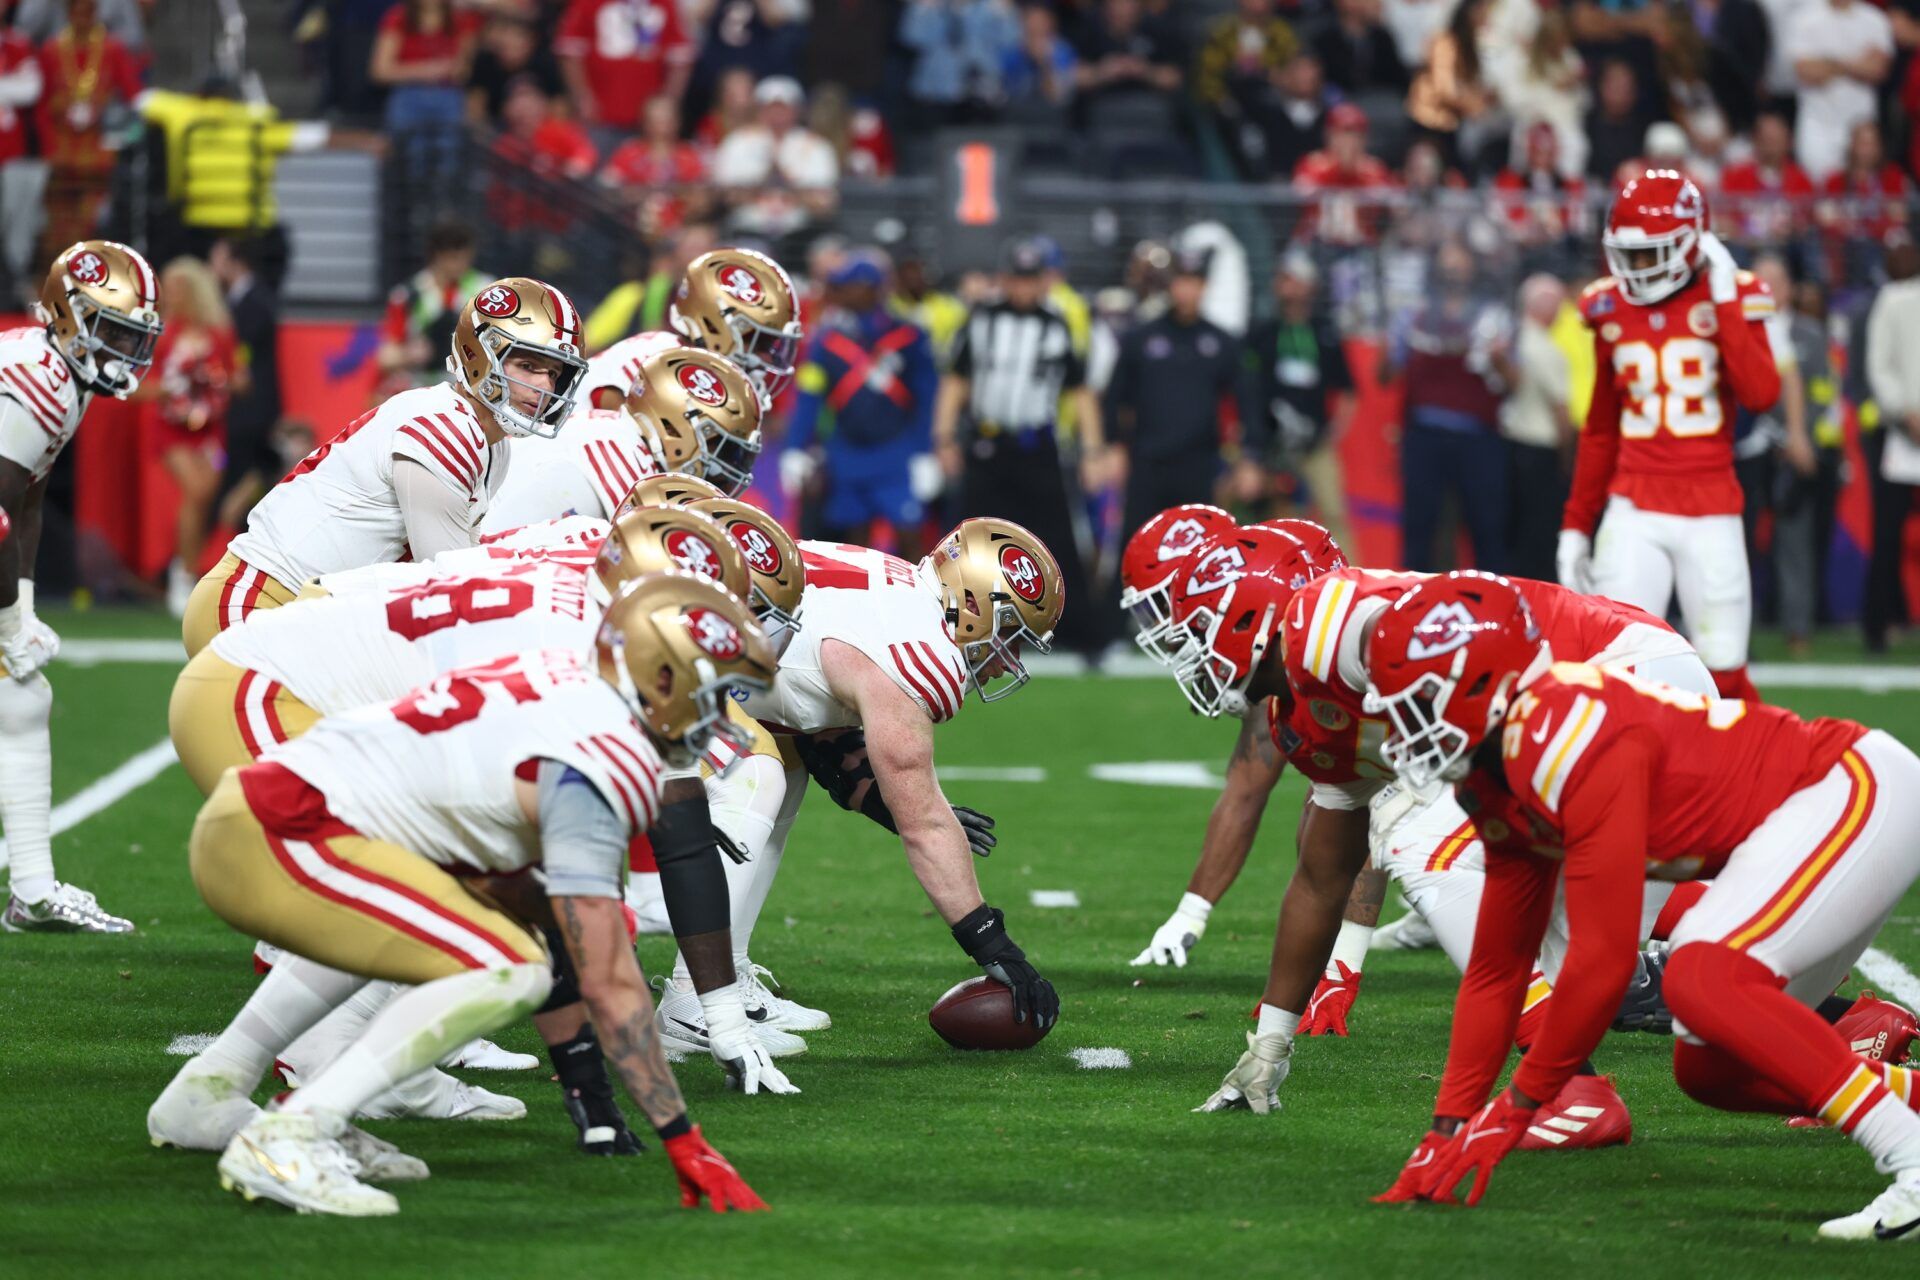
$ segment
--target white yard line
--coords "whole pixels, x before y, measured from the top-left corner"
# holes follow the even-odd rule
[[[188,1057],[195,1056],[211,1046],[217,1037],[213,1033],[178,1034],[167,1045],[166,1052],[170,1055]]]
[[[1107,1047],[1092,1048],[1076,1048],[1070,1051],[1070,1056],[1083,1069],[1093,1070],[1106,1069],[1110,1070],[1129,1069],[1132,1065],[1130,1055],[1123,1049]]]
[[[1080,897],[1075,890],[1032,890],[1029,895],[1030,904],[1036,908],[1049,909],[1071,909],[1081,907]]]
[[[178,759],[171,740],[163,739],[125,762],[106,775],[96,780],[53,808],[50,815],[52,834],[58,835],[110,807],[156,777]],[[4,850],[5,842],[0,839],[0,850]]]
[[[1046,768],[1029,766],[998,767],[942,766],[937,769],[938,778],[944,782],[1044,783],[1048,777]]]
[[[187,660],[179,639],[159,638],[76,638],[63,640],[57,661],[63,664],[83,667],[111,663],[149,664],[180,666]]]
[[[1904,964],[1885,952],[1871,946],[1862,955],[1856,966],[1860,973],[1870,981],[1879,992],[1892,997],[1911,1008],[1920,1006],[1920,978]]]
[[[1190,788],[1218,791],[1224,784],[1224,778],[1205,763],[1197,761],[1144,761],[1094,764],[1088,768],[1089,776],[1097,780],[1134,785]]]

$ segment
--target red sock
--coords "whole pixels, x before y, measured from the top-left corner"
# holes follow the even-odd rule
[[[1720,697],[1755,702],[1763,701],[1748,675],[1745,664],[1735,668],[1710,671]]]
[[[1673,893],[1661,909],[1654,924],[1651,936],[1653,940],[1663,941],[1669,939],[1682,916],[1696,904],[1709,888],[1708,883],[1700,881],[1689,881],[1677,885]]]
[[[629,871],[635,873],[658,873],[658,867],[650,840],[645,834],[636,834],[630,840],[628,851]]]

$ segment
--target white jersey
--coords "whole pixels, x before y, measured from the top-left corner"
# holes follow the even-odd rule
[[[551,649],[587,652],[604,611],[585,572],[564,564],[505,560],[479,573],[428,575],[383,589],[363,589],[298,600],[278,609],[260,611],[216,636],[212,646],[219,658],[272,679],[323,716],[393,699],[450,671],[517,654]],[[437,561],[407,569],[438,568]]]
[[[745,711],[771,729],[805,733],[859,725],[857,714],[831,694],[824,674],[821,647],[828,638],[846,643],[873,661],[938,724],[958,713],[966,687],[962,656],[949,634],[934,584],[923,570],[881,551],[833,543],[802,541],[806,583],[798,616],[800,625],[781,657],[778,672],[769,692],[748,697]]]
[[[656,330],[633,335],[613,344],[589,360],[586,378],[579,395],[579,403],[591,406],[599,389],[611,389],[623,397],[627,395],[638,375],[642,362],[655,353],[687,345],[678,334],[669,330]]]
[[[55,350],[44,328],[33,326],[0,331],[0,401],[0,441],[0,456],[24,468],[35,482],[44,480],[84,416],[92,397],[80,388],[64,358]]]
[[[527,437],[512,441],[509,474],[479,527],[487,534],[574,514],[608,521],[636,482],[660,469],[633,419],[623,410],[583,409],[572,415],[555,438]]]
[[[269,492],[249,515],[248,526],[229,546],[241,560],[293,588],[321,574],[408,558],[407,529],[393,482],[396,457],[420,463],[467,500],[469,522],[476,528],[508,471],[508,447],[505,441],[489,445],[469,404],[449,383],[397,393],[312,452]]]
[[[325,718],[307,733],[272,750],[265,758],[283,765],[322,793],[332,814],[365,835],[394,843],[444,866],[512,873],[540,861],[539,827],[526,819],[516,798],[515,779],[533,780],[533,762],[548,758],[574,768],[590,782],[631,835],[643,832],[658,814],[661,760],[620,697],[579,652],[550,650],[532,652],[449,673],[397,700]]]

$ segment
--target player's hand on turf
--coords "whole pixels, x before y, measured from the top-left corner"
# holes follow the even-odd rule
[[[1584,594],[1591,593],[1593,588],[1591,571],[1592,541],[1588,535],[1575,530],[1563,529],[1559,535],[1556,553],[1556,571],[1561,585]]]
[[[1245,1108],[1262,1115],[1279,1109],[1277,1090],[1289,1074],[1293,1036],[1276,1033],[1262,1036],[1250,1032],[1247,1037],[1248,1049],[1225,1077],[1220,1087],[1195,1111],[1206,1113]]]
[[[40,669],[50,663],[60,650],[60,641],[57,633],[30,612],[17,606],[0,611],[0,660],[4,660],[7,672],[14,680],[23,684],[29,682]]]
[[[1149,945],[1131,962],[1135,966],[1147,965],[1184,967],[1197,943],[1204,935],[1211,903],[1190,892],[1183,896],[1180,905],[1164,924],[1156,930]]]
[[[1388,1190],[1371,1198],[1374,1203],[1395,1203],[1432,1198],[1434,1184],[1446,1166],[1443,1157],[1452,1140],[1449,1136],[1430,1129],[1423,1137]]]
[[[728,1086],[751,1096],[764,1092],[775,1095],[796,1095],[801,1092],[776,1065],[750,1028],[723,1038],[712,1034],[710,1029],[710,1052],[725,1074]]]
[[[1707,269],[1711,300],[1716,304],[1734,302],[1738,295],[1737,265],[1731,253],[1720,239],[1713,232],[1703,232],[1700,238],[1701,255]]]
[[[965,806],[954,805],[953,811],[962,828],[970,849],[975,855],[983,858],[989,856],[997,844],[997,837],[994,832],[995,820],[990,816]]]
[[[1345,963],[1337,960],[1333,962],[1335,974],[1322,976],[1309,1002],[1299,1030],[1308,1035],[1329,1035],[1348,1036],[1347,1017],[1356,999],[1362,976],[1361,972],[1350,969]]]
[[[1045,1029],[1057,1021],[1059,1014],[1059,999],[1055,988],[1022,956],[1004,956],[983,966],[984,970],[991,977],[1009,987],[1013,995],[1016,1023],[1024,1023],[1030,1015],[1038,1027]]]
[[[664,1146],[673,1164],[681,1189],[682,1207],[698,1207],[704,1198],[715,1212],[764,1210],[768,1207],[753,1191],[730,1164],[705,1141],[698,1126],[693,1126],[688,1133],[666,1140]]]
[[[1437,1201],[1450,1199],[1454,1190],[1470,1173],[1474,1183],[1464,1199],[1468,1207],[1477,1204],[1483,1195],[1493,1170],[1518,1144],[1525,1135],[1537,1111],[1533,1106],[1522,1107],[1514,1101],[1511,1089],[1504,1089],[1459,1131],[1441,1156],[1442,1169],[1433,1184],[1429,1198]]]

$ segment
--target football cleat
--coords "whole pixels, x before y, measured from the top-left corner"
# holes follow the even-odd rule
[[[461,1045],[440,1061],[442,1066],[453,1068],[502,1071],[521,1071],[537,1069],[542,1061],[534,1055],[509,1051],[486,1039],[478,1038]]]
[[[1817,1231],[1820,1238],[1845,1240],[1912,1241],[1920,1240],[1920,1169],[1907,1169],[1899,1172],[1890,1186],[1859,1212],[1824,1222]]]
[[[1618,1032],[1638,1031],[1671,1036],[1673,1019],[1663,997],[1664,968],[1670,952],[1663,946],[1651,946],[1637,956],[1635,971],[1612,1022],[1611,1029]]]
[[[647,1148],[631,1131],[617,1105],[611,1098],[585,1097],[577,1090],[564,1092],[563,1101],[569,1116],[579,1131],[577,1149],[583,1154],[598,1156],[627,1156],[640,1154]]]
[[[52,893],[37,903],[27,903],[17,897],[11,897],[0,919],[0,930],[12,933],[35,932],[67,932],[121,934],[134,932],[135,926],[130,920],[112,915],[100,906],[92,893],[73,885],[58,882]]]
[[[421,1118],[473,1121],[501,1121],[522,1119],[528,1110],[519,1098],[494,1093],[431,1068],[376,1096],[360,1109],[358,1117],[370,1119]]]
[[[738,973],[737,982],[748,1019],[758,1026],[767,1026],[790,1032],[815,1031],[831,1028],[831,1018],[827,1012],[801,1005],[776,993],[781,987],[768,968],[749,961]]]
[[[322,1133],[313,1115],[264,1111],[234,1136],[218,1164],[221,1187],[251,1200],[264,1198],[305,1213],[324,1213],[342,1216],[387,1216],[398,1212],[398,1202],[391,1194],[358,1181],[353,1161],[339,1144]]]
[[[707,1055],[711,1051],[704,1011],[695,992],[691,990],[681,991],[663,978],[654,980],[658,1003],[656,1017],[663,1048],[670,1053]],[[765,1021],[754,1021],[752,1030],[770,1058],[794,1057],[807,1051],[806,1043],[802,1038]]]
[[[1906,1061],[1913,1041],[1920,1036],[1920,1023],[1912,1012],[1900,1005],[1878,997],[1871,991],[1862,991],[1848,1010],[1834,1024],[1835,1030],[1847,1041],[1852,1052],[1869,1060],[1898,1066]]]
[[[1520,1150],[1569,1150],[1597,1148],[1630,1143],[1632,1129],[1630,1112],[1608,1076],[1574,1076],[1550,1103],[1539,1108],[1518,1146]]]
[[[262,1112],[238,1083],[221,1075],[201,1068],[197,1057],[184,1064],[147,1111],[147,1131],[154,1146],[191,1150],[224,1151],[235,1135]]]
[[[1406,914],[1375,930],[1369,942],[1369,950],[1418,950],[1431,949],[1437,946],[1437,938],[1425,917],[1409,905]]]

